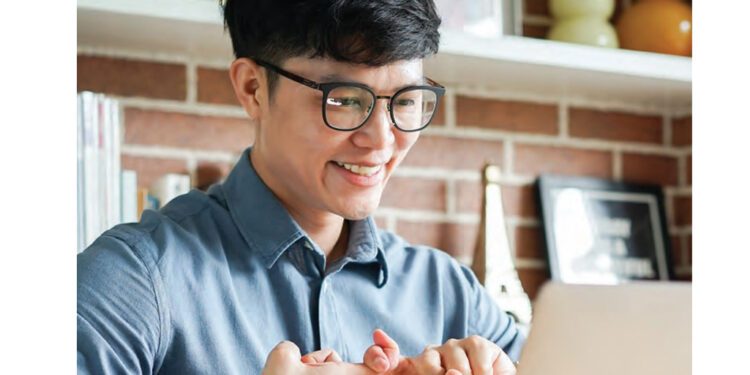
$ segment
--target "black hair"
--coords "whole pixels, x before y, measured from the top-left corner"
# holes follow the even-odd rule
[[[338,61],[371,66],[381,66],[400,60],[422,58],[437,53],[440,37],[438,29],[441,22],[432,0],[227,0],[224,6],[224,23],[229,32],[236,58],[244,57],[264,60],[280,66],[287,58],[303,56],[331,58]],[[268,71],[270,91],[278,78],[275,73]]]

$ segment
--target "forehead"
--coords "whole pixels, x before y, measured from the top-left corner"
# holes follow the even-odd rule
[[[375,67],[359,64],[346,63],[324,58],[304,58],[296,57],[288,60],[283,64],[286,69],[292,69],[304,76],[320,82],[356,82],[365,84],[378,91],[392,91],[405,86],[423,84],[424,80],[422,64],[422,59],[406,60],[400,60],[383,66]]]

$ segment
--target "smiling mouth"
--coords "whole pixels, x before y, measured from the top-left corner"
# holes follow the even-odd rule
[[[380,172],[380,170],[384,168],[385,164],[379,164],[371,166],[367,166],[354,164],[344,163],[345,162],[334,161],[335,164],[353,173],[358,175],[367,177],[372,176]]]

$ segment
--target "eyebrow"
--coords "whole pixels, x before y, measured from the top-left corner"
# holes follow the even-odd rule
[[[352,83],[365,84],[364,83],[352,80],[337,73],[332,73],[321,76],[319,82],[327,83],[332,82],[343,82]],[[423,75],[422,77],[395,88],[394,87],[394,92],[405,87],[423,85],[428,84],[426,79]],[[364,84],[369,87],[371,86]]]

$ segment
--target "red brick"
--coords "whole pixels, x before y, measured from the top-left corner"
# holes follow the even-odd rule
[[[417,167],[436,167],[454,169],[472,169],[480,172],[486,161],[502,165],[503,146],[502,142],[444,137],[442,136],[422,135],[413,147],[402,164]]]
[[[229,76],[228,70],[224,69],[218,69],[198,67],[197,72],[197,100],[200,102],[215,104],[221,104],[239,106],[240,104],[237,99]]]
[[[504,213],[507,216],[513,216],[529,218],[533,218],[537,216],[537,204],[533,185],[517,186],[502,185],[501,189]],[[481,182],[477,181],[458,181],[456,185],[456,208],[458,212],[467,212],[480,214],[483,196]]]
[[[446,252],[455,257],[472,257],[478,234],[478,225],[474,224],[463,224],[439,222],[416,222],[400,220],[397,223],[397,233],[414,245],[427,245]]]
[[[544,173],[550,173],[570,175],[582,175],[608,178],[612,176],[612,153],[605,151],[587,150],[562,147],[517,144],[515,148],[515,172],[534,176]]]
[[[686,164],[687,172],[687,183],[688,185],[692,185],[692,155],[689,155],[687,159],[687,166]]]
[[[674,224],[677,226],[687,226],[692,225],[692,196],[680,196],[676,197],[673,197],[674,219]]]
[[[486,128],[517,132],[544,134],[558,134],[558,113],[557,106],[553,105],[474,98],[458,96],[456,101],[457,121],[458,125]]]
[[[437,111],[434,116],[429,126],[443,126],[446,124],[445,111],[445,103],[446,101],[444,96],[440,101]]]
[[[663,140],[663,133],[662,118],[658,116],[648,116],[617,112],[609,112],[578,108],[569,108],[569,132],[572,137],[587,138],[615,141],[622,141],[661,144]]]
[[[202,162],[196,167],[195,176],[195,181],[194,186],[198,189],[206,191],[213,184],[223,181],[230,172],[233,165],[226,163]]]
[[[515,228],[515,253],[517,258],[546,259],[544,247],[544,242],[543,233],[540,227],[531,227],[519,226]]]
[[[253,126],[248,119],[208,116],[126,108],[125,113],[125,143],[129,144],[152,145],[180,148],[229,151],[239,153],[254,142],[254,135]]]
[[[535,218],[538,214],[538,207],[534,185],[525,185],[523,186],[503,186],[502,189],[504,209],[506,216],[515,216],[527,218]]]
[[[381,229],[386,230],[387,228],[387,221],[385,217],[379,216],[375,216],[377,217],[374,217],[375,222],[378,228]]]
[[[623,180],[630,182],[675,186],[678,182],[678,164],[676,158],[668,156],[651,155],[624,153],[622,159],[622,164]]]
[[[77,91],[90,91],[123,96],[135,96],[161,99],[180,100],[186,100],[186,70],[185,65],[135,60],[83,55],[78,55],[77,62]]]
[[[678,119],[673,119],[672,124],[672,135],[673,145],[678,146],[688,146],[692,145],[692,116],[682,118]]]
[[[391,177],[381,199],[380,206],[407,209],[415,209],[437,211],[445,212],[446,208],[445,196],[446,198],[446,186],[445,181],[440,180],[417,178]]]
[[[535,299],[542,285],[550,279],[547,269],[519,269],[518,272],[519,278],[526,293],[532,301]]]
[[[139,188],[148,188],[159,178],[164,174],[171,173],[190,174],[188,170],[186,161],[177,159],[158,158],[142,157],[126,155],[121,155],[121,165],[122,169],[135,170],[137,175],[137,184]]]
[[[483,196],[482,185],[480,181],[457,181],[455,194],[456,210],[459,212],[463,212],[480,213]]]

